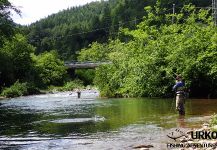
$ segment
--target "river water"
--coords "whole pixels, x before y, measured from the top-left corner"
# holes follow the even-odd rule
[[[7,150],[66,150],[115,149],[133,149],[133,147],[140,145],[151,145],[155,147],[151,149],[167,149],[167,143],[171,141],[167,136],[171,131],[176,129],[183,130],[188,130],[194,128],[200,127],[202,123],[207,122],[211,115],[217,112],[217,100],[194,99],[186,101],[186,116],[180,117],[174,109],[175,105],[174,99],[149,99],[145,98],[129,99],[99,99],[97,91],[82,91],[80,100],[76,98],[76,93],[71,94],[68,92],[52,94],[22,97],[0,101],[0,150]]]

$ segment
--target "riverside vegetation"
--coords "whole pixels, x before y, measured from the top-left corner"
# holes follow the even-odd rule
[[[217,31],[213,23],[212,17],[209,10],[201,9],[197,9],[192,5],[185,5],[179,13],[174,14],[164,14],[162,8],[159,7],[160,3],[159,3],[154,7],[146,7],[145,10],[147,14],[135,30],[130,30],[126,28],[121,29],[118,40],[112,40],[107,44],[94,43],[88,48],[81,50],[79,58],[81,60],[103,60],[111,61],[113,63],[108,65],[103,65],[97,68],[94,82],[98,86],[102,96],[115,97],[115,96],[132,97],[157,97],[172,96],[172,86],[174,83],[174,76],[177,74],[182,74],[186,82],[188,88],[191,89],[190,96],[197,97],[217,97],[217,91]],[[174,17],[174,23],[170,22]]]
[[[1,18],[0,31],[0,86],[1,96],[6,97],[16,97],[20,96],[33,94],[37,94],[41,93],[41,90],[45,90],[54,89],[54,85],[59,90],[71,90],[76,87],[83,87],[83,82],[77,79],[72,81],[67,74],[66,68],[64,65],[64,61],[60,59],[58,54],[56,50],[50,50],[36,55],[35,50],[36,48],[29,44],[27,38],[23,35],[21,30],[12,20],[10,16],[12,10],[20,14],[20,11],[12,5],[9,1],[5,0],[0,0],[0,20]]]
[[[0,88],[2,95],[11,97],[36,93],[41,89],[46,89],[55,86],[65,86],[62,90],[70,89],[69,84],[81,86],[81,82],[67,83],[71,81],[64,66],[63,58],[67,59],[72,58],[81,61],[111,61],[113,64],[103,65],[93,71],[77,71],[77,73],[90,83],[94,79],[93,83],[99,88],[102,96],[113,97],[168,97],[172,96],[171,88],[174,83],[174,78],[175,74],[182,74],[186,81],[188,88],[191,89],[191,96],[206,97],[217,97],[217,54],[216,50],[217,46],[217,35],[210,10],[197,8],[192,5],[184,5],[183,8],[178,8],[177,13],[172,14],[164,8],[167,3],[163,1],[158,0],[155,6],[151,0],[150,5],[148,3],[141,6],[147,6],[140,15],[144,16],[136,27],[131,25],[112,30],[102,39],[102,32],[92,33],[87,35],[79,34],[74,36],[70,36],[60,33],[69,33],[68,30],[59,30],[66,29],[67,24],[58,26],[53,25],[55,29],[59,29],[58,35],[54,35],[53,41],[45,37],[53,36],[50,28],[45,29],[46,19],[38,22],[28,27],[22,27],[15,24],[10,17],[11,11],[14,10],[18,13],[21,13],[7,0],[0,0],[1,19],[0,30]],[[93,11],[94,17],[89,18],[101,18],[100,23],[107,19],[105,14],[110,16],[111,21],[110,28],[115,26],[115,20],[128,21],[136,16],[132,16],[127,20],[123,20],[124,17],[117,18],[113,16],[119,16],[131,8],[131,2],[122,0],[124,1],[118,1],[118,7],[115,12],[111,6],[113,1],[93,3],[84,7],[73,9],[78,14],[83,11],[97,10],[97,4],[105,6],[103,11]],[[105,26],[104,25],[89,29],[98,31],[97,29]],[[49,16],[46,25],[50,24],[48,20],[57,15]],[[118,34],[114,36],[108,36],[118,30]],[[79,49],[88,45],[90,45],[79,52]],[[62,11],[62,17],[68,11]],[[61,39],[55,38],[62,36],[66,39]],[[167,4],[173,4],[172,0]],[[43,38],[36,35],[44,35]],[[87,78],[91,73],[91,79]],[[31,37],[37,37],[40,39],[35,39]],[[202,4],[206,6],[208,2]],[[88,36],[90,40],[85,40]],[[101,17],[95,14],[101,14]],[[68,41],[77,41],[75,43]],[[76,46],[76,43],[82,44]],[[181,6],[185,3],[181,2]]]

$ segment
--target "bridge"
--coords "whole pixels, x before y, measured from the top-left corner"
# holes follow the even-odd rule
[[[93,69],[101,65],[106,64],[111,64],[111,62],[93,62],[89,61],[85,62],[75,62],[71,61],[73,62],[65,62],[65,66],[69,69]]]

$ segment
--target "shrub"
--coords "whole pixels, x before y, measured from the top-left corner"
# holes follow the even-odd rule
[[[13,85],[9,87],[4,89],[1,94],[3,96],[8,98],[12,98],[26,95],[39,94],[40,94],[40,90],[37,88],[36,88],[34,84],[25,82],[26,83],[21,83],[18,81],[16,81]]]
[[[79,80],[80,79],[75,79],[75,80],[68,82],[65,83],[63,87],[60,87],[50,86],[48,90],[51,91],[71,91],[77,88],[81,88],[80,89],[84,88],[83,81]]]
[[[79,69],[75,70],[75,73],[77,77],[83,81],[84,81],[84,83],[85,87],[87,85],[92,85],[93,84],[93,80],[95,76],[95,70],[93,69],[88,69],[86,70],[82,69]]]
[[[56,51],[51,51],[49,52],[45,52],[37,56],[33,56],[35,57],[33,58],[36,64],[35,63],[35,67],[40,79],[41,79],[41,83],[46,86],[52,85],[56,86],[54,85],[58,86],[63,84],[65,79],[66,79],[66,67],[64,66],[64,62],[59,59]]]
[[[211,119],[210,124],[212,126],[217,125],[217,114],[214,114]]]
[[[84,82],[78,79],[77,79],[66,83],[65,84],[61,89],[63,91],[70,91],[76,88],[84,88],[83,83]]]
[[[18,97],[20,96],[27,95],[28,93],[27,83],[21,83],[18,81],[14,83],[11,87],[7,88],[6,88],[3,90],[1,95],[8,98]]]

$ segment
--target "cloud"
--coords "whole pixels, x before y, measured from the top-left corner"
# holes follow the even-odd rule
[[[93,1],[100,1],[98,0],[9,0],[11,3],[20,9],[22,13],[22,17],[19,16],[14,13],[12,17],[15,22],[21,24],[29,24],[36,21],[46,17],[51,14],[56,13],[64,9],[71,8],[69,7],[80,6],[89,3]]]

